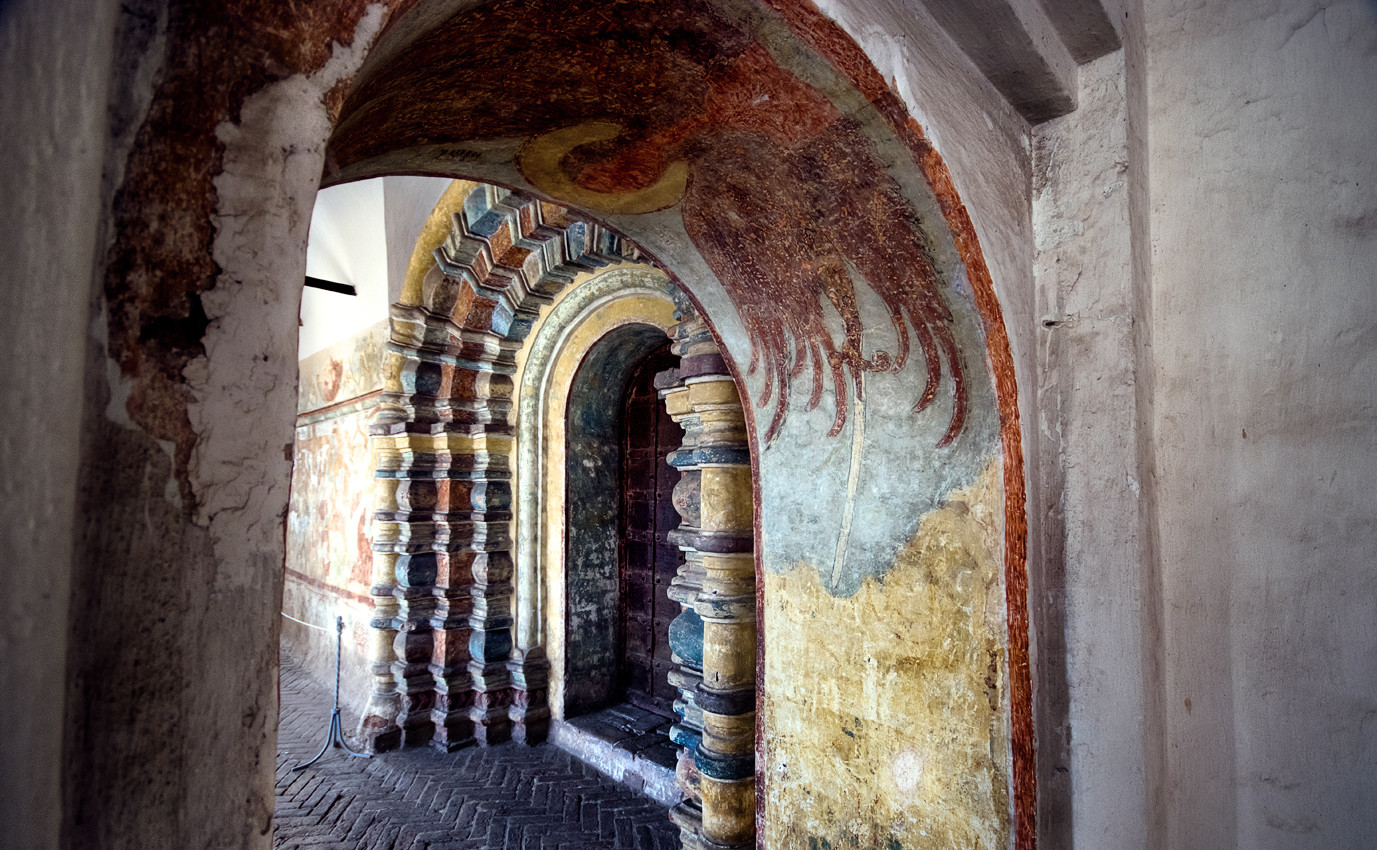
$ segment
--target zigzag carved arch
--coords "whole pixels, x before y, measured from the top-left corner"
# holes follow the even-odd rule
[[[576,218],[555,204],[492,186],[479,186],[451,216],[450,227],[421,286],[392,306],[383,394],[371,428],[377,459],[373,549],[375,553],[374,628],[379,636],[373,655],[374,693],[360,729],[374,749],[430,743],[447,749],[508,739],[537,743],[546,733],[548,666],[542,654],[512,656],[513,563],[509,525],[512,518],[511,413],[516,356],[541,309],[580,275],[620,262],[646,262],[633,244],[599,225]]]

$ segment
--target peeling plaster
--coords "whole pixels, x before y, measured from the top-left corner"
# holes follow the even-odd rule
[[[282,517],[272,508],[285,500],[289,469],[281,447],[292,440],[289,432],[266,428],[243,430],[244,418],[287,424],[295,417],[296,386],[281,385],[282,361],[295,364],[298,289],[281,281],[297,282],[304,276],[306,235],[315,193],[291,194],[298,187],[312,185],[322,166],[330,122],[323,105],[324,95],[358,68],[383,20],[383,6],[374,4],[358,22],[351,47],[335,46],[327,64],[313,75],[296,75],[269,86],[245,100],[238,123],[223,122],[215,133],[224,145],[223,171],[214,181],[218,200],[213,258],[221,270],[216,286],[201,297],[209,324],[204,339],[204,356],[188,364],[184,373],[196,400],[187,409],[197,439],[192,470],[198,523],[211,527],[219,564],[236,564],[241,547],[272,549],[280,541]],[[222,570],[216,583],[240,584],[249,577]],[[245,513],[250,506],[259,506],[260,513]],[[259,315],[245,308],[253,303]],[[266,486],[268,493],[251,492]]]
[[[915,535],[882,578],[867,579],[848,600],[831,597],[810,568],[765,576],[767,654],[764,684],[765,771],[777,780],[767,784],[766,842],[779,847],[832,846],[1005,849],[1009,843],[1007,671],[1002,572],[998,557],[1003,539],[1001,472],[998,459],[990,461],[971,488],[953,493],[941,507],[924,516]]]

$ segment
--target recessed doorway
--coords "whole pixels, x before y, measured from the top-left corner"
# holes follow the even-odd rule
[[[665,459],[680,446],[684,432],[670,417],[657,392],[655,376],[679,365],[667,342],[638,365],[629,380],[623,402],[621,433],[622,452],[619,524],[619,608],[617,668],[617,694],[628,703],[666,718],[673,718],[673,703],[679,692],[669,683],[668,674],[673,664],[669,642],[670,624],[683,608],[666,594],[683,559],[680,549],[668,541],[668,534],[681,523],[671,497],[680,474]]]

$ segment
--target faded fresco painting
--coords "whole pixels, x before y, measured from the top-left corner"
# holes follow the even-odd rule
[[[757,770],[765,838],[772,846],[1001,847],[1030,836],[1033,796],[1024,585],[1021,451],[1007,338],[974,231],[939,156],[851,41],[808,4],[709,0],[577,2],[493,0],[377,52],[342,103],[327,157],[327,183],[398,170],[486,180],[561,204],[624,235],[657,261],[703,309],[742,385],[755,452],[757,544],[764,643]]]
[[[919,218],[893,179],[886,176],[860,127],[821,92],[782,69],[766,48],[707,3],[602,2],[591,8],[546,1],[486,3],[413,45],[407,52],[432,57],[412,67],[400,56],[398,71],[359,86],[346,103],[333,150],[339,164],[367,156],[377,143],[366,130],[368,119],[387,115],[389,144],[400,138],[430,145],[478,139],[524,138],[515,164],[528,181],[557,200],[619,214],[644,213],[679,205],[688,234],[728,291],[751,339],[750,372],[760,368],[765,382],[758,403],[775,405],[766,436],[774,436],[787,410],[792,379],[807,371],[808,407],[818,406],[829,381],[836,413],[829,434],[838,434],[862,373],[902,370],[915,344],[923,356],[924,383],[917,410],[931,405],[945,371],[955,400],[940,444],[949,444],[962,429],[966,405],[962,363]],[[896,335],[894,350],[864,352],[856,286],[862,281],[878,295]],[[398,101],[399,94],[442,82],[447,97],[424,108]],[[435,68],[440,43],[464,43]],[[554,74],[534,73],[528,63],[533,51]],[[464,134],[436,135],[447,124]],[[841,321],[840,333],[827,326],[833,316]]]

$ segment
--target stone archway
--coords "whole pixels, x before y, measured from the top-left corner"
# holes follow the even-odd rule
[[[580,509],[564,496],[587,457],[566,458],[566,421],[571,442],[576,419],[610,403],[577,392],[577,378],[592,369],[605,384],[622,370],[606,369],[610,337],[627,329],[647,329],[649,345],[669,334],[681,365],[659,392],[670,415],[685,431],[682,444],[666,461],[682,475],[673,492],[681,522],[668,538],[684,557],[667,595],[683,609],[669,630],[676,662],[667,679],[679,692],[670,739],[684,749],[678,765],[679,785],[687,800],[674,811],[687,847],[699,846],[703,834],[722,846],[746,842],[754,831],[756,648],[753,495],[745,422],[737,387],[697,307],[658,269],[625,267],[597,274],[569,291],[544,317],[523,356],[517,425],[517,558],[522,590],[518,595],[518,656],[552,661],[551,706],[557,721],[588,700],[569,695],[578,675],[592,673],[596,680],[611,648],[609,625],[586,620],[572,625],[569,612],[577,607],[585,617],[611,613],[597,598],[614,590],[593,588],[575,601],[576,571],[591,569],[606,582],[608,571],[581,562],[573,550],[580,535]],[[634,760],[606,755],[613,775],[640,770]],[[555,739],[578,750],[576,734],[561,725]],[[601,648],[581,666],[575,661],[591,643]],[[582,649],[569,645],[574,630],[595,632],[580,639]],[[582,682],[604,697],[611,683]],[[607,561],[616,542],[603,538],[600,550]],[[607,449],[616,436],[604,427],[598,435]],[[601,489],[610,490],[614,483],[604,474]]]
[[[570,414],[570,384],[592,346],[610,331],[630,325],[657,329],[662,340],[674,323],[675,295],[682,296],[663,272],[648,266],[628,266],[597,274],[569,291],[549,312],[522,353],[521,380],[518,396],[516,455],[517,491],[523,495],[516,517],[518,594],[518,656],[542,651],[551,657],[558,671],[565,668],[563,643],[566,627],[562,613],[567,607],[565,592],[569,579],[564,570],[566,498],[565,422]],[[558,673],[552,683],[550,703],[557,717],[564,717],[564,674]]]
[[[566,612],[597,603],[572,601],[575,555],[564,547],[581,545],[575,507],[564,495],[564,434],[573,437],[577,378],[592,365],[605,385],[610,362],[672,336],[683,361],[676,384],[663,389],[670,411],[691,432],[674,458],[693,494],[675,494],[703,507],[675,535],[688,557],[672,595],[683,607],[697,655],[672,679],[682,694],[674,741],[687,749],[679,770],[689,801],[675,815],[690,846],[701,832],[719,844],[740,844],[753,834],[756,636],[751,475],[743,411],[734,381],[695,305],[659,269],[634,263],[637,251],[554,205],[480,184],[438,206],[455,208],[429,274],[413,275],[393,308],[385,386],[372,432],[378,461],[375,530],[373,698],[360,727],[373,749],[429,743],[449,750],[472,743],[544,740],[551,714],[547,686],[553,683],[555,715],[562,717],[570,684],[588,673],[566,641]],[[609,348],[609,335],[628,334],[622,345]],[[618,267],[589,276],[589,270],[615,263]],[[505,532],[515,515],[515,541]]]
[[[945,672],[961,697],[955,737],[997,754],[954,771],[980,780],[953,790],[960,809],[996,838],[1010,832],[1029,847],[1034,797],[1027,637],[1022,462],[1012,361],[993,287],[971,224],[941,159],[860,50],[809,5],[722,2],[654,5],[705,25],[664,65],[637,68],[612,21],[598,52],[605,67],[574,63],[550,94],[580,96],[575,145],[519,76],[486,71],[513,87],[504,109],[531,124],[508,133],[479,111],[458,122],[441,110],[474,81],[452,63],[410,63],[432,75],[406,74],[411,47],[444,55],[457,28],[512,5],[489,4],[421,4],[389,25],[344,103],[349,81],[384,24],[381,6],[341,11],[336,21],[303,25],[300,55],[269,74],[245,48],[203,86],[184,59],[160,90],[148,131],[154,139],[198,139],[181,150],[141,141],[121,187],[107,279],[109,356],[122,368],[114,389],[142,434],[138,454],[162,460],[158,439],[172,446],[169,522],[190,531],[136,547],[165,569],[172,593],[214,588],[217,607],[196,596],[203,620],[175,619],[148,641],[219,661],[238,643],[257,649],[223,664],[224,684],[211,683],[184,712],[187,730],[237,728],[242,700],[220,700],[231,688],[249,693],[244,734],[227,753],[212,735],[188,735],[187,764],[210,764],[214,755],[264,786],[233,810],[246,819],[263,817],[271,724],[258,716],[270,690],[271,656],[254,635],[275,633],[273,521],[284,499],[285,465],[272,459],[289,431],[288,368],[266,364],[289,352],[298,242],[322,157],[329,182],[385,173],[441,173],[483,178],[575,205],[666,262],[716,318],[728,364],[746,388],[751,440],[776,436],[759,460],[789,485],[759,495],[775,525],[762,528],[761,574],[833,632],[854,613],[859,595],[911,590],[923,579],[962,587],[962,573],[925,573],[924,520],[960,502],[985,534],[968,542],[984,599],[959,625],[967,652]],[[855,781],[935,823],[941,808],[912,766],[962,760],[909,725],[886,737],[854,725],[828,756],[806,735],[780,740],[766,761],[799,788],[837,763],[870,765]],[[473,457],[473,488],[455,495],[433,479],[397,477],[398,509],[421,514],[455,497],[494,519],[503,511],[501,470],[485,466],[504,434],[477,420],[472,434],[398,434],[398,470]],[[887,688],[863,658],[844,656],[811,700],[834,715],[847,706],[836,694],[870,688],[887,702],[873,729],[902,714],[895,693],[933,693],[935,682],[911,677]],[[751,229],[705,219],[702,193],[650,210],[683,189],[699,193],[780,145],[772,132],[790,140],[785,171],[760,170],[764,190],[717,194]],[[439,674],[475,694],[473,706],[402,701],[406,716],[492,728],[502,672],[485,661],[471,691],[444,665]],[[841,834],[845,818],[809,819],[791,787],[762,782],[763,821],[778,842]],[[486,659],[501,645],[504,563],[476,559],[434,568],[473,571],[486,626],[469,637]],[[511,27],[479,28],[466,43],[478,57],[539,55],[524,36],[583,11],[574,5]],[[501,360],[502,346],[490,336],[461,338],[456,350],[426,351],[403,393],[425,397],[430,381],[454,378],[460,353]],[[67,773],[87,816],[120,762],[103,756],[74,760]],[[186,213],[211,213],[211,224],[152,244],[164,211],[147,198],[176,197]],[[73,690],[73,705],[127,706],[122,676],[103,672]],[[841,117],[828,122],[756,123],[767,144],[752,145],[752,116],[801,103]],[[171,323],[191,342],[185,351],[145,351],[142,332]],[[500,405],[503,382],[498,371],[472,387],[470,414]],[[224,420],[256,413],[282,424],[249,439]],[[190,13],[175,20],[176,45],[216,31]],[[656,115],[597,102],[604,92],[635,93]],[[783,315],[741,296],[765,272],[763,291],[786,307]],[[883,646],[882,670],[915,669],[905,647]],[[425,558],[407,561],[405,587],[427,587]],[[146,588],[132,557],[107,580]],[[404,675],[422,682],[421,651],[404,645]],[[94,539],[83,544],[93,564],[118,544]],[[186,824],[211,823],[214,805],[197,803]],[[602,135],[608,113],[624,119],[625,138]],[[777,428],[755,426],[756,411],[787,413]],[[645,6],[622,21],[653,35]],[[123,431],[94,441],[121,457]],[[136,687],[159,690],[147,672],[125,671]],[[782,608],[765,611],[782,629],[797,625]],[[431,120],[450,129],[432,136],[411,132]],[[423,597],[389,595],[400,614]],[[110,527],[134,525],[95,505]],[[78,598],[73,611],[95,613],[93,597]],[[767,670],[782,689],[792,681],[787,670]],[[884,824],[857,821],[878,842]],[[810,491],[843,496],[809,506]],[[105,616],[90,631],[119,634]],[[136,739],[155,740],[161,731],[147,726]],[[483,293],[457,293],[482,308]],[[335,142],[320,146],[337,116]],[[898,369],[903,337],[911,360]],[[664,58],[662,40],[645,54]],[[896,753],[886,739],[914,745]],[[935,635],[909,632],[916,645]]]
[[[619,703],[635,703],[645,709],[655,690],[652,655],[655,635],[644,615],[654,613],[654,543],[635,533],[639,527],[654,535],[654,503],[628,504],[628,484],[643,484],[631,478],[632,470],[647,470],[651,500],[656,487],[656,467],[664,464],[664,454],[638,452],[644,463],[631,462],[627,437],[649,438],[653,450],[656,431],[632,426],[632,414],[653,424],[660,401],[653,391],[635,393],[655,376],[643,367],[649,359],[667,360],[669,341],[662,327],[630,323],[607,331],[582,357],[569,381],[563,407],[561,434],[564,445],[563,476],[551,476],[543,486],[563,490],[563,526],[550,531],[563,538],[563,604],[558,606],[566,651],[562,680],[563,716],[572,717]],[[660,568],[673,575],[679,563],[677,550]],[[628,394],[641,402],[631,411],[626,407]],[[646,555],[628,561],[630,550]],[[654,706],[667,716],[669,704]],[[638,565],[651,571],[641,576]],[[562,477],[563,488],[553,484]]]
[[[711,317],[724,362],[746,392],[744,414],[759,466],[757,575],[765,634],[759,719],[770,731],[760,752],[757,800],[766,840],[790,845],[855,836],[864,843],[911,842],[922,832],[950,833],[957,843],[1031,842],[1034,801],[1022,458],[1011,356],[988,270],[942,161],[884,83],[834,25],[806,6],[715,2],[601,5],[598,10],[493,1],[403,33],[363,68],[332,137],[327,180],[346,180],[399,169],[460,174],[559,201],[635,240]],[[522,63],[532,50],[561,75],[523,76]],[[647,33],[666,33],[625,54],[609,48]],[[824,790],[838,774],[855,786],[835,793]],[[444,54],[443,44],[465,44],[464,52]]]
[[[436,267],[394,307],[385,387],[373,431],[379,464],[375,527],[374,627],[381,633],[374,655],[375,691],[362,727],[375,748],[432,743],[449,748],[508,739],[539,741],[544,737],[546,665],[541,651],[510,658],[513,647],[510,465],[513,431],[509,418],[516,354],[538,313],[577,273],[638,256],[633,246],[597,226],[569,218],[562,208],[504,191],[453,214],[453,229],[436,253]]]

